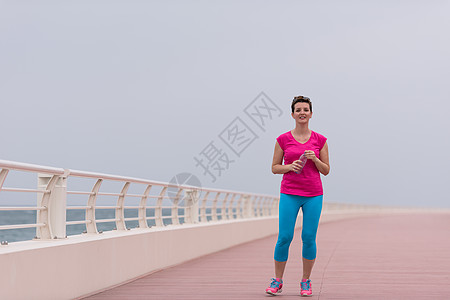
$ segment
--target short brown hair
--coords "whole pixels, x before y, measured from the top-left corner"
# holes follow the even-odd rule
[[[312,113],[312,103],[310,99],[310,98],[303,96],[295,96],[293,100],[291,106],[292,112],[294,112],[296,102],[297,103],[308,103],[309,105],[310,110]]]

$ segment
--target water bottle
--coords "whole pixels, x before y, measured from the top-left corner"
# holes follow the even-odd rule
[[[299,161],[300,159],[300,165],[301,169],[297,172],[294,173],[300,174],[307,161],[307,158],[304,153],[300,156]]]

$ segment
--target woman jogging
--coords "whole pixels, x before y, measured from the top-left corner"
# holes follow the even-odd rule
[[[265,293],[275,295],[281,292],[283,284],[283,275],[288,257],[289,247],[293,237],[296,219],[300,208],[302,208],[303,215],[302,234],[301,234],[303,245],[302,249],[303,275],[300,285],[301,289],[301,296],[312,296],[310,275],[316,258],[316,235],[322,208],[323,191],[320,174],[327,175],[330,170],[327,140],[324,136],[309,129],[309,121],[312,116],[312,104],[309,98],[302,96],[294,97],[291,107],[292,116],[295,121],[295,128],[279,136],[276,143],[273,157],[272,170],[273,174],[283,174],[280,191],[279,214],[279,232],[274,254],[275,266],[275,275]]]

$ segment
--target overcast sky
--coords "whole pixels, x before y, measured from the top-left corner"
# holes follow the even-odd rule
[[[203,186],[278,195],[281,176],[270,173],[275,138],[295,126],[290,114],[290,102],[295,95],[307,95],[313,102],[313,117],[310,128],[328,137],[331,171],[324,179],[325,201],[385,205],[449,207],[450,99],[450,1],[109,1],[0,1],[0,108],[1,132],[0,159],[165,181],[184,171],[196,175]],[[220,152],[215,161],[206,160],[215,148]],[[209,164],[210,175],[197,163],[196,159]],[[213,166],[223,166],[220,174]]]

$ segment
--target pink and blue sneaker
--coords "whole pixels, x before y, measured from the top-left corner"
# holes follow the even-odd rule
[[[311,280],[309,279],[302,279],[301,284],[300,282],[301,291],[301,293],[300,291],[301,296],[312,296]]]
[[[272,280],[269,287],[267,288],[266,288],[265,292],[268,294],[275,295],[282,292],[283,280],[280,278],[273,278],[270,280]]]

